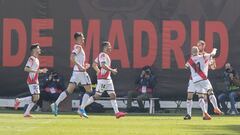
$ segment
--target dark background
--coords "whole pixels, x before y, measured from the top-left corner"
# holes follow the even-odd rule
[[[44,33],[53,37],[53,46],[50,48],[43,48],[44,55],[50,55],[54,56],[54,68],[64,76],[68,82],[72,70],[69,66],[70,45],[70,19],[82,19],[85,33],[87,32],[89,19],[101,19],[101,40],[106,40],[108,36],[109,26],[113,19],[118,19],[123,20],[124,35],[127,46],[130,65],[132,65],[133,47],[132,48],[133,38],[133,20],[149,20],[154,24],[157,32],[158,41],[157,56],[156,60],[152,66],[154,73],[158,78],[158,83],[156,89],[161,93],[161,97],[166,98],[174,98],[185,97],[188,83],[189,72],[183,69],[179,69],[173,56],[172,56],[170,69],[161,69],[162,49],[162,20],[179,20],[183,22],[186,28],[187,34],[186,40],[182,49],[186,60],[189,55],[190,45],[190,20],[198,20],[200,23],[200,29],[204,29],[204,22],[207,21],[223,21],[228,30],[229,42],[229,52],[228,60],[238,71],[239,65],[239,58],[240,50],[239,46],[240,36],[240,0],[20,0],[0,0],[0,96],[16,96],[21,93],[29,91],[26,83],[27,73],[23,71],[28,55],[26,55],[23,63],[18,67],[2,67],[2,50],[3,44],[2,40],[3,36],[3,27],[2,20],[5,18],[16,18],[23,21],[27,31],[27,44],[31,45],[31,20],[34,18],[50,18],[54,19],[54,29],[48,33]],[[113,77],[116,91],[120,95],[125,95],[127,91],[135,88],[134,82],[136,78],[140,73],[140,69],[126,68],[122,68],[118,61],[113,61],[112,65],[119,68],[119,74]],[[223,68],[214,71],[210,71],[209,76],[212,83],[216,91],[223,89]],[[13,53],[17,46],[16,34],[12,39]],[[214,39],[214,47],[217,47],[219,43],[219,38]],[[89,72],[93,80],[95,76],[92,68]],[[200,32],[200,38],[204,40],[204,30]],[[143,37],[143,43],[148,39]],[[90,62],[93,61],[91,57]]]

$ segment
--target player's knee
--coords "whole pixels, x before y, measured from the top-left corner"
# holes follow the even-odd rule
[[[73,92],[77,85],[76,83],[69,83],[69,84],[66,91],[70,94],[73,93]]]
[[[85,91],[86,89],[86,93],[91,93],[92,91],[91,87],[90,89],[87,90],[86,88]]]
[[[66,90],[65,91],[66,95],[68,96],[72,94],[73,92],[73,91],[68,89]]]
[[[213,89],[209,89],[207,92],[208,95],[213,95],[214,94]]]
[[[188,96],[187,98],[188,100],[192,100],[194,98],[192,96]]]
[[[40,96],[38,95],[32,95],[32,102],[37,103],[38,99],[39,101]]]
[[[87,92],[87,91],[84,93],[90,96],[94,95],[91,93],[93,92]]]
[[[187,98],[188,100],[192,100],[193,96],[192,95],[188,95]]]
[[[112,96],[111,95],[110,100],[116,100],[116,96]]]
[[[204,99],[204,94],[200,93],[198,95],[199,100],[200,98],[203,99]]]
[[[116,98],[116,94],[115,93],[111,93],[110,96],[110,97],[111,100],[115,100]]]
[[[86,92],[91,93],[92,92],[92,88],[91,85],[88,85],[84,86],[84,87],[86,91]]]
[[[94,100],[99,99],[101,95],[96,93],[93,97]]]

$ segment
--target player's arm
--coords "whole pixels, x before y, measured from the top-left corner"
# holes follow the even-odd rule
[[[210,52],[210,57],[214,57],[216,55],[217,49],[215,48],[214,47],[211,53]]]
[[[216,68],[216,62],[214,58],[211,58],[209,65],[210,69],[215,70]]]
[[[35,70],[27,66],[24,68],[24,71],[28,72],[37,73],[45,73],[49,70],[45,68],[41,69]]]
[[[86,68],[77,63],[75,57],[76,57],[76,53],[72,53],[70,57],[71,62],[75,65],[77,65],[78,69],[81,71],[86,71]]]
[[[216,54],[217,50],[215,47],[210,54],[208,58],[210,60],[209,65],[210,69],[215,70],[216,68],[216,62],[214,58],[213,58]]]
[[[94,61],[92,65],[93,68],[96,72],[97,75],[100,71],[99,66],[98,68],[98,63]]]
[[[189,66],[188,61],[185,65],[185,69],[189,69]]]
[[[102,62],[101,64],[103,69],[107,70],[113,73],[113,74],[117,74],[118,70],[117,72],[117,69],[114,69],[105,64],[105,62]]]

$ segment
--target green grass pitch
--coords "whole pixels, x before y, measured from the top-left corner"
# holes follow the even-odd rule
[[[182,116],[135,116],[131,115],[120,119],[115,119],[115,117],[111,115],[90,115],[89,119],[80,118],[78,115],[70,114],[72,115],[60,115],[56,117],[52,115],[48,114],[33,114],[34,118],[23,118],[22,114],[16,114],[0,113],[0,135],[240,135],[240,116],[223,116],[221,117],[217,116],[213,116],[213,119],[209,121],[203,121],[200,116],[194,116],[192,120],[184,121]]]

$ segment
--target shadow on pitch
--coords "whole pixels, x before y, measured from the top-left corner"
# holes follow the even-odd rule
[[[215,131],[219,131],[223,133],[222,134],[226,135],[239,134],[240,132],[240,124],[238,125],[188,125],[188,129],[189,128],[196,131],[197,132],[202,132],[202,135],[219,135],[219,133],[215,133]],[[206,130],[206,134],[205,132]]]

